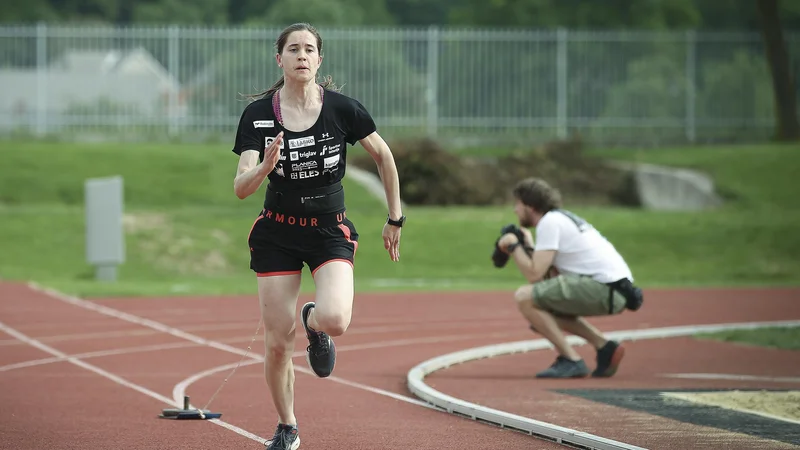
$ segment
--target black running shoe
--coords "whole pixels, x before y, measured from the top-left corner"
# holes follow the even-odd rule
[[[321,378],[328,377],[333,371],[335,364],[336,354],[334,342],[326,333],[312,329],[307,323],[307,316],[316,303],[311,302],[304,304],[301,315],[304,328],[309,342],[306,358],[308,364],[314,373]]]
[[[559,355],[554,363],[547,369],[536,374],[536,378],[582,378],[589,375],[589,370],[583,360],[573,361],[563,356]]]
[[[590,375],[593,377],[610,377],[615,374],[624,355],[624,349],[618,342],[612,341],[608,341],[604,346],[597,351],[597,365],[595,371]]]
[[[271,440],[265,443],[266,450],[295,450],[299,448],[300,444],[300,440],[297,427],[292,425],[278,424],[277,428],[274,435]]]

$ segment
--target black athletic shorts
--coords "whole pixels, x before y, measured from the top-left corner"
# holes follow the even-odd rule
[[[345,261],[353,265],[358,243],[358,235],[354,225],[346,216],[344,212],[312,217],[301,217],[283,214],[266,209],[259,214],[252,227],[248,237],[251,258],[250,267],[259,277],[302,273],[304,262],[313,273],[325,263],[333,261]]]

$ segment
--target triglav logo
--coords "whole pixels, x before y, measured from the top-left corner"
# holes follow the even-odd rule
[[[289,140],[289,148],[294,149],[306,147],[315,145],[315,140],[313,135],[305,137],[294,139]]]
[[[296,161],[300,159],[312,157],[316,155],[316,151],[305,151],[303,152],[293,151],[291,152],[290,153],[290,158],[292,161]]]

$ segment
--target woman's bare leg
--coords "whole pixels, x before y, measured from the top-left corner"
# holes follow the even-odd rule
[[[265,359],[264,367],[265,376],[278,417],[280,423],[296,426],[297,422],[294,412],[294,370],[292,360],[295,344],[296,301],[299,295],[301,278],[300,274],[269,276],[258,277],[258,288],[261,312],[264,323]]]
[[[343,335],[350,323],[352,316],[354,289],[353,267],[346,261],[335,260],[322,265],[314,273],[316,288],[315,306],[311,311],[308,318],[308,325],[315,330],[324,332],[333,337]]]

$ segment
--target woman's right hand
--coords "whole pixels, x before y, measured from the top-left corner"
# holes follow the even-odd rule
[[[269,146],[265,148],[263,161],[262,166],[264,170],[268,173],[272,172],[279,161],[281,144],[282,144],[283,132],[280,132]]]

